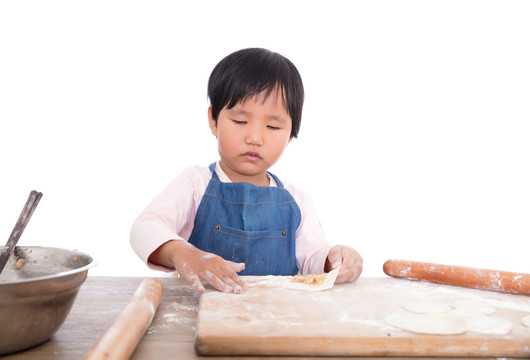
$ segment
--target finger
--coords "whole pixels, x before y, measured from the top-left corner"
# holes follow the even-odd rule
[[[205,291],[205,289],[197,275],[193,274],[189,279],[192,286],[196,291],[201,292],[201,293]]]
[[[363,269],[363,260],[361,256],[359,255],[358,255],[353,266],[354,274],[353,280],[355,280],[360,277],[361,274]]]
[[[238,279],[238,278],[237,274],[233,273],[234,278],[233,279],[230,275],[221,273],[217,275],[219,279],[227,285],[232,289],[231,291],[235,293],[240,293],[242,292],[244,287],[248,287],[245,283]]]
[[[330,264],[331,264],[333,269],[343,264],[342,250],[340,246],[335,246],[329,251],[328,256],[328,260]]]
[[[235,266],[238,268],[245,265],[244,263],[234,263],[230,261],[226,261],[227,265],[225,268],[224,275],[222,275],[226,277],[221,277],[221,279],[234,288],[234,292],[240,293],[244,289],[248,289],[248,284],[242,280],[240,276],[235,272],[234,267]],[[243,269],[238,270],[242,271]]]
[[[343,265],[337,277],[336,282],[350,282],[356,280],[360,275],[362,271],[362,259],[357,252],[353,251],[352,253],[345,254]]]
[[[225,259],[225,263],[227,263],[228,267],[225,272],[231,279],[231,280],[244,289],[248,289],[248,284],[241,279],[242,278],[238,276],[236,272],[239,272],[245,269],[245,263],[236,263]]]
[[[351,278],[353,274],[353,270],[349,265],[348,263],[343,263],[339,271],[339,273],[337,277],[335,282],[338,283],[347,282]]]
[[[235,267],[237,270],[241,271],[244,266],[244,263],[237,263],[225,260],[217,255],[209,253],[206,253],[203,257],[206,263],[202,270],[198,272],[198,276],[210,284],[216,289],[223,292],[232,292],[241,293],[243,288],[248,288],[247,284],[241,280],[233,268]]]
[[[233,287],[232,287],[227,284],[221,279],[219,275],[209,270],[206,270],[203,278],[211,285],[218,290],[222,292],[231,292],[233,291]]]
[[[349,248],[343,248],[342,251],[342,258],[343,256],[342,262],[343,266],[349,269],[351,269],[354,267],[355,261],[358,255],[355,251]]]
[[[190,265],[186,263],[183,263],[176,272],[185,279],[190,282],[191,286],[197,291],[201,293],[205,291],[205,289],[200,280],[199,276],[195,273]]]
[[[225,261],[229,264],[233,271],[238,272],[239,272],[245,269],[245,263],[237,263],[227,260]]]
[[[342,265],[336,280],[336,282],[344,282],[348,281],[353,274],[353,267],[354,259],[353,259],[351,251],[347,248],[340,247],[341,258],[342,260]]]
[[[349,260],[350,264],[349,267],[352,269],[353,273],[352,281],[356,279],[360,276],[362,272],[363,260],[359,253],[354,250],[351,254],[351,259]]]
[[[244,281],[238,275],[234,273],[231,279],[235,284],[234,285],[238,287],[239,287],[239,291],[240,293],[242,289],[248,289],[249,287],[249,285]]]

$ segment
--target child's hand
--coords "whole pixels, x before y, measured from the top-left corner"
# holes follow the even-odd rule
[[[243,263],[235,263],[224,259],[212,253],[205,252],[182,240],[170,241],[159,248],[165,257],[170,259],[169,263],[175,268],[182,277],[189,281],[194,289],[203,293],[205,289],[201,282],[202,279],[220,291],[240,293],[244,289],[248,288],[248,285],[235,273],[243,270],[245,266]]]
[[[347,282],[351,282],[357,279],[361,275],[363,261],[361,257],[353,248],[342,245],[337,245],[330,250],[325,265],[325,272],[328,272],[337,267],[342,266],[335,282],[338,283]]]
[[[205,289],[200,280],[204,280],[218,290],[224,292],[230,292],[241,293],[243,288],[249,287],[239,277],[236,272],[244,269],[244,264],[239,264],[225,260],[214,254],[205,252],[194,247],[189,243],[187,247],[174,256],[174,265],[177,271],[185,278],[189,281],[194,289],[203,293]]]

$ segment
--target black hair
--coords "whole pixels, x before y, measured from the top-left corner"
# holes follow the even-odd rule
[[[294,64],[284,56],[266,49],[258,48],[250,48],[237,51],[222,59],[214,68],[209,78],[208,85],[208,95],[212,109],[212,115],[216,122],[220,111],[226,106],[229,110],[239,103],[264,92],[264,100],[276,89],[280,90],[283,103],[292,120],[292,128],[290,137],[297,137],[300,126],[304,96],[303,84],[299,73]]]

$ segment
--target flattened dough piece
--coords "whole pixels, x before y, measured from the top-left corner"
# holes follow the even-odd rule
[[[468,318],[485,316],[484,315],[484,313],[476,310],[468,309],[453,309],[449,311],[448,310],[447,314],[453,316],[466,319]]]
[[[464,320],[449,316],[445,314],[419,314],[402,311],[391,314],[384,320],[389,324],[411,332],[427,334],[449,335],[454,334],[460,334],[466,331],[466,323]]]
[[[296,282],[298,281],[293,282],[293,278],[288,278],[284,283],[284,287],[286,288],[299,290],[312,291],[321,291],[329,289],[333,287],[336,279],[340,270],[340,266],[326,274],[323,281],[318,281],[314,284],[302,282]]]
[[[415,302],[404,305],[405,309],[412,312],[422,314],[429,314],[444,313],[450,310],[451,308],[450,306],[444,303],[428,301],[423,301],[421,302]]]
[[[504,319],[486,316],[479,317],[474,317],[466,319],[468,325],[468,329],[471,331],[484,334],[505,334],[509,332],[512,327],[512,323],[509,321]]]
[[[530,328],[530,315],[528,315],[523,317],[521,323],[522,321],[522,324]]]
[[[461,309],[472,310],[481,312],[485,314],[493,314],[496,310],[494,307],[478,301],[468,300],[458,300],[453,305],[455,309]]]

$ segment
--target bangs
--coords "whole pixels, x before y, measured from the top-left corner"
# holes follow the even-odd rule
[[[260,87],[256,87],[255,89],[251,89],[248,93],[243,92],[238,94],[233,94],[230,98],[227,104],[225,105],[228,110],[240,103],[244,103],[248,100],[254,98],[261,101],[263,105],[270,96],[270,95],[275,93],[281,97],[283,106],[288,110],[288,101],[285,92],[285,87],[278,84],[268,85],[270,86]],[[292,115],[289,113],[290,117]]]

